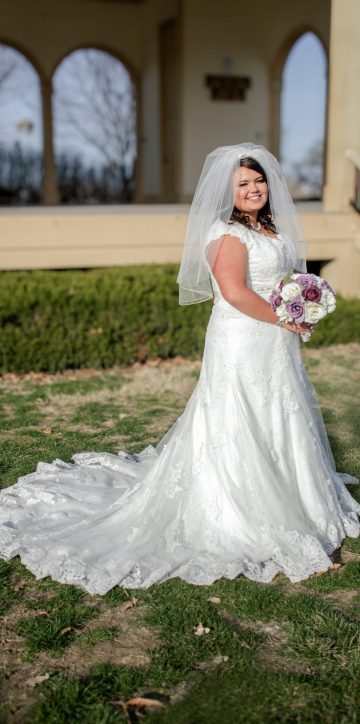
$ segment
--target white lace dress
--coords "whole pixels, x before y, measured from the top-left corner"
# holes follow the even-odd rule
[[[199,381],[182,414],[157,447],[149,447],[138,455],[96,453],[76,454],[73,462],[39,463],[36,472],[19,479],[18,483],[1,494],[1,555],[7,559],[19,554],[24,564],[39,578],[47,576],[102,594],[117,584],[127,587],[144,587],[177,576],[193,584],[209,584],[221,576],[232,578],[241,573],[255,581],[268,582],[281,570],[294,582],[331,565],[329,554],[340,545],[345,535],[358,537],[360,506],[344,486],[357,480],[336,471],[315,393],[301,361],[298,336],[284,329],[252,319],[225,302],[213,278],[215,301],[207,330],[203,362]],[[249,254],[248,285],[266,299],[277,280],[294,266],[285,237],[267,238],[236,224],[227,226],[218,221],[210,238],[230,233],[246,244]]]

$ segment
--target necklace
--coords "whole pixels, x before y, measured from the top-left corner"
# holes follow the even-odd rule
[[[254,224],[250,222],[250,227],[256,231],[260,231],[262,227],[260,222],[258,222],[255,224]]]

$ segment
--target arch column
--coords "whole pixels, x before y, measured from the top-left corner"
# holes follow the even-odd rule
[[[332,0],[330,55],[330,76],[326,170],[326,181],[324,191],[324,202],[326,211],[343,211],[349,208],[349,202],[353,194],[354,172],[353,168],[346,156],[346,151],[350,149],[360,153],[360,127],[359,123],[360,111],[360,57],[359,53],[360,41],[360,4],[358,0]]]
[[[270,91],[270,150],[278,159],[280,155],[281,107],[282,76],[282,70],[279,74],[279,72],[271,78]]]
[[[43,204],[48,205],[55,205],[60,203],[60,199],[57,178],[57,174],[55,162],[53,138],[52,94],[53,90],[52,85],[52,80],[48,78],[43,78],[41,82],[42,95],[43,121]]]
[[[328,65],[328,48],[327,44],[320,34],[317,29],[309,24],[301,26],[294,31],[288,36],[279,50],[270,68],[269,81],[269,146],[271,151],[276,157],[280,157],[281,137],[281,96],[283,84],[283,76],[284,68],[290,52],[293,47],[300,38],[307,33],[312,33],[318,40],[323,48]],[[328,88],[328,81],[326,78],[327,90]]]

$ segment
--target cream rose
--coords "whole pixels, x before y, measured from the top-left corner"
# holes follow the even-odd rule
[[[285,301],[289,301],[289,300],[299,296],[299,294],[300,296],[302,291],[302,287],[298,284],[294,282],[291,282],[284,285],[281,291],[281,295],[283,300]]]
[[[321,304],[313,302],[305,302],[305,322],[310,324],[316,323],[321,319],[326,316],[327,312],[325,306]]]
[[[328,313],[330,313],[334,311],[336,307],[336,302],[333,294],[327,290],[322,291],[322,302],[325,306]]]
[[[288,322],[292,319],[287,312],[285,303],[281,303],[276,309],[275,312],[278,317],[283,321]]]

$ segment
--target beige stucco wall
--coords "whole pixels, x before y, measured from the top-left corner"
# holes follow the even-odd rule
[[[139,22],[139,7],[135,4],[98,2],[90,0],[37,0],[33,2],[26,0],[18,0],[11,2],[1,0],[0,5],[1,22],[0,29],[0,41],[14,44],[28,53],[35,63],[45,74],[50,75],[62,57],[78,47],[92,45],[121,52],[125,58],[136,70],[140,70],[142,62],[142,28]]]
[[[138,263],[150,263],[177,262],[180,258],[184,240],[187,217],[187,207],[179,206],[138,205],[130,206],[55,208],[48,207],[40,209],[0,210],[0,269],[63,268],[80,268]]]
[[[80,268],[124,265],[129,264],[180,262],[186,229],[188,205],[140,205],[136,206],[92,207],[80,207],[71,209],[47,208],[40,209],[0,210],[0,269]],[[325,214],[317,210],[299,213],[309,245],[308,259],[313,260],[325,260],[330,263],[324,268],[324,275],[338,291],[348,296],[360,295],[360,228],[359,217],[355,212]]]
[[[283,48],[290,49],[291,43],[306,30],[312,29],[328,44],[330,25],[330,0],[291,2],[287,0],[259,0],[255,4],[231,0],[183,0],[183,86],[182,135],[182,194],[185,201],[193,192],[206,154],[216,146],[250,141],[269,145],[271,136],[270,130],[270,104],[271,74],[279,55],[284,62]],[[250,76],[253,86],[248,92],[246,102],[210,100],[209,90],[205,86],[204,79],[207,74],[220,74],[223,69],[223,62],[226,55],[232,59],[231,74]]]

